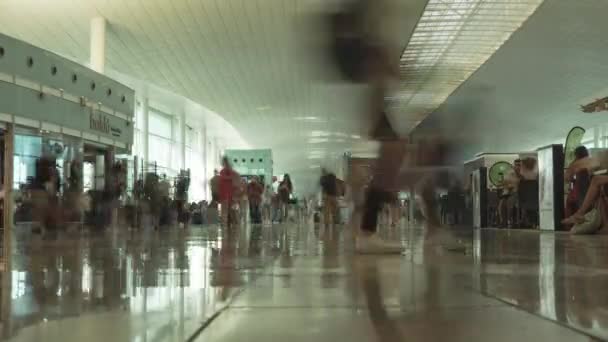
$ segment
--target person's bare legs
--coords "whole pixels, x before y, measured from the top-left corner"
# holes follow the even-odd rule
[[[562,223],[567,224],[571,224],[576,222],[581,219],[583,215],[587,213],[593,206],[595,204],[599,194],[600,190],[603,185],[608,184],[608,175],[599,175],[593,177],[588,190],[585,196],[583,203],[579,209],[570,217],[563,220]]]
[[[221,208],[221,222],[224,227],[228,227],[229,221],[230,211],[231,207],[230,202],[229,200],[222,200],[220,210]]]

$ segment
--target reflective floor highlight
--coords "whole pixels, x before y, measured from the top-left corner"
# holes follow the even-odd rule
[[[251,227],[223,230],[218,227],[193,227],[188,230],[148,231],[128,231],[116,229],[103,233],[67,233],[55,238],[44,238],[19,231],[13,243],[15,250],[10,271],[2,275],[2,334],[11,341],[268,341],[334,341],[338,339],[353,341],[519,341],[523,340],[582,341],[608,338],[608,297],[603,295],[608,274],[607,251],[608,236],[572,236],[561,233],[514,230],[443,229],[442,234],[465,245],[466,251],[445,249],[439,243],[443,238],[428,238],[421,227],[382,228],[385,238],[403,241],[405,254],[400,256],[363,256],[354,254],[350,227],[319,228],[311,224],[288,224],[269,227]]]

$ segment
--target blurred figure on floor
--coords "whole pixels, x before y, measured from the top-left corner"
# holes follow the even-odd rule
[[[401,205],[401,201],[399,199],[399,192],[393,192],[390,199],[389,206],[390,213],[391,219],[391,225],[392,227],[396,227],[400,224],[402,211]]]
[[[240,179],[238,173],[234,171],[227,157],[222,158],[222,168],[220,172],[219,187],[219,191],[221,206],[221,222],[224,227],[228,227],[229,224],[234,223],[236,218],[231,213],[236,200],[235,193],[240,185]]]
[[[279,185],[278,191],[280,218],[281,222],[285,222],[288,218],[289,210],[290,198],[293,192],[293,185],[290,178],[289,174],[285,174],[283,180]]]
[[[329,228],[330,224],[336,224],[338,206],[337,199],[337,183],[335,174],[326,170],[325,168],[321,168],[321,173],[320,184],[322,192],[323,210],[323,216],[325,227]]]
[[[376,234],[378,216],[386,200],[386,190],[388,190],[401,162],[402,154],[399,150],[400,144],[399,138],[392,129],[386,116],[384,99],[387,95],[387,88],[392,79],[398,79],[398,58],[390,59],[387,48],[373,34],[377,29],[374,24],[378,24],[369,18],[373,2],[368,0],[350,1],[337,12],[330,16],[331,55],[338,70],[346,81],[354,83],[366,83],[370,88],[369,109],[370,121],[375,127],[371,134],[371,138],[381,141],[380,155],[376,168],[376,181],[368,191],[361,227],[361,232],[357,239],[357,250],[361,252],[401,252],[401,246],[390,244],[379,239]],[[384,182],[377,181],[384,178]]]
[[[247,194],[248,184],[246,179],[240,179],[240,185],[238,191],[238,195],[239,203],[238,201],[239,213],[239,223],[247,224],[247,219],[249,207],[248,200],[248,192]]]
[[[254,176],[251,180],[247,187],[247,194],[249,203],[250,219],[253,224],[261,224],[262,220],[261,209],[262,197],[264,190],[262,183],[261,185],[258,176]]]
[[[262,195],[262,217],[263,223],[265,223],[272,222],[273,206],[272,202],[273,194],[272,188],[270,185],[266,185],[265,189]]]
[[[271,187],[272,191],[272,223],[276,223],[280,221],[280,202],[278,194],[279,184],[280,184],[277,177],[273,175],[272,179],[272,183]]]
[[[214,174],[212,178],[210,179],[209,184],[211,192],[211,201],[210,206],[217,206],[220,201],[220,178],[218,170],[214,170]]]
[[[516,158],[513,169],[508,171],[508,173],[504,175],[502,184],[501,185],[502,190],[498,206],[499,221],[501,227],[508,227],[514,225],[514,216],[513,214],[517,205],[517,191],[519,183],[522,177],[520,172],[521,170],[521,160]]]
[[[592,158],[590,158],[588,150],[585,146],[578,146],[574,152],[575,159],[568,167],[564,176],[566,183],[569,183],[570,187],[566,202],[566,209],[565,218],[569,217],[580,208],[581,205],[590,185],[591,177],[591,172],[595,164]]]

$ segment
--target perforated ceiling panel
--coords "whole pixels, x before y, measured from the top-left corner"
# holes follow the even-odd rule
[[[494,54],[494,53],[526,20],[544,0],[430,0],[401,58],[400,68],[403,81],[397,97],[400,112],[407,113],[401,124],[402,129],[409,131],[437,108],[453,91]]]

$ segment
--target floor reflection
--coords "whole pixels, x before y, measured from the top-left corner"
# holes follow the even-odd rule
[[[11,269],[4,281],[9,313],[3,324],[3,334],[13,341],[185,341],[210,317],[227,308],[202,338],[206,340],[236,341],[274,338],[270,331],[289,341],[308,341],[312,333],[318,341],[340,339],[338,330],[350,331],[348,336],[354,341],[401,341],[412,335],[425,340],[484,341],[493,334],[507,337],[513,325],[527,328],[524,336],[566,340],[581,336],[539,317],[543,317],[599,338],[608,338],[608,298],[602,295],[608,275],[606,242],[608,235],[577,237],[564,234],[513,230],[473,230],[464,228],[443,231],[447,236],[464,244],[464,251],[443,249],[435,236],[431,238],[419,227],[382,228],[381,235],[402,242],[405,250],[404,256],[361,256],[353,254],[353,233],[349,227],[331,227],[291,224],[281,226],[222,229],[218,227],[194,227],[187,231],[140,232],[116,231],[103,234],[73,233],[48,241],[25,233],[17,235]]]
[[[604,339],[608,339],[608,299],[603,294],[608,275],[608,251],[605,246],[608,241],[607,235],[588,236],[572,236],[561,233],[482,231],[479,237],[480,254],[479,261],[480,266],[479,287],[482,292],[545,318],[556,321],[593,336]]]
[[[234,229],[224,230],[217,227],[192,228],[187,232],[177,230],[160,232],[147,237],[140,232],[109,232],[105,234],[68,234],[53,240],[41,240],[37,235],[19,234],[15,242],[16,250],[12,260],[10,310],[3,334],[16,340],[27,340],[27,327],[43,324],[50,325],[66,318],[117,312],[124,323],[129,325],[129,336],[119,335],[129,341],[183,341],[198,328],[201,322],[218,310],[242,286],[252,281],[263,266],[273,260],[285,246],[284,227],[274,227],[263,232],[260,228]],[[45,336],[46,341],[59,340],[67,336],[67,332],[56,336]]]

